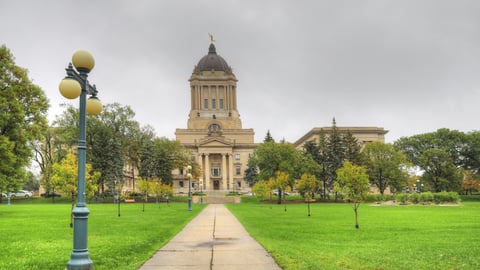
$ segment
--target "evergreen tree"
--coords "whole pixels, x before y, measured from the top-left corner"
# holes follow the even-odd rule
[[[275,142],[275,141],[271,135],[269,130],[267,130],[267,133],[265,137],[263,142],[265,143],[268,142]]]

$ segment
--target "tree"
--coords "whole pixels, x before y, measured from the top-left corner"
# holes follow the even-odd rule
[[[1,107],[0,119],[0,190],[5,191],[12,191],[21,188],[25,179],[26,169],[30,162],[30,159],[33,155],[33,142],[40,139],[42,132],[47,128],[47,122],[46,118],[48,107],[48,101],[43,91],[38,86],[34,85],[28,77],[28,73],[26,69],[16,66],[13,55],[5,45],[0,46],[0,109]]]
[[[365,146],[362,152],[363,165],[367,168],[368,176],[369,174],[370,183],[376,185],[382,195],[387,187],[390,187],[392,191],[398,191],[407,185],[407,175],[404,169],[406,168],[406,158],[404,154],[397,150],[392,145],[379,142],[373,142],[365,145]]]
[[[275,142],[275,141],[271,135],[270,131],[268,130],[267,129],[267,133],[265,137],[263,142],[265,143],[268,142]]]
[[[40,186],[40,184],[38,180],[32,172],[28,172],[27,175],[27,181],[24,183],[23,188],[25,190],[34,191],[38,191]]]
[[[191,153],[177,141],[164,138],[156,138],[145,142],[140,151],[140,169],[139,171],[142,178],[152,178],[156,177],[162,179],[164,183],[172,185],[173,181],[172,170],[185,167],[191,163]]]
[[[336,172],[342,165],[345,159],[345,150],[343,142],[343,139],[336,126],[336,122],[334,117],[332,124],[332,132],[330,133],[326,142],[324,156],[325,154],[324,161],[324,193],[332,189],[334,183],[337,176]]]
[[[272,191],[272,189],[270,185],[265,181],[264,180],[260,180],[255,183],[252,188],[252,192],[256,195],[255,196],[261,200],[266,200],[264,199],[268,198]]]
[[[67,154],[65,158],[59,163],[53,164],[52,168],[52,172],[51,183],[54,188],[64,194],[70,196],[71,200],[71,209],[73,210],[75,204],[75,200],[78,192],[78,163],[77,156],[70,150]],[[100,172],[93,172],[91,164],[87,163],[86,166],[86,196],[88,197],[92,197],[97,187],[96,183],[100,176]],[[70,228],[73,226],[73,212],[71,212]]]
[[[424,171],[424,172],[421,178],[434,192],[449,191],[461,192],[461,187],[463,175],[461,170],[457,169],[449,154],[444,149],[426,149],[419,158],[419,165]]]
[[[475,131],[467,134],[467,139],[468,145],[467,145],[464,153],[465,155],[465,161],[466,165],[464,168],[473,172],[473,174],[477,176],[476,177],[480,178],[480,131]]]
[[[461,191],[461,181],[462,169],[466,169],[475,168],[476,153],[480,153],[480,150],[476,150],[472,146],[474,136],[469,138],[464,132],[442,128],[434,132],[416,135],[409,137],[402,137],[394,143],[395,147],[406,154],[408,160],[414,165],[423,171],[422,179],[426,181],[429,188],[436,192],[444,190],[457,191]]]
[[[64,144],[59,135],[59,129],[54,127],[50,127],[44,131],[44,132],[41,140],[35,142],[34,147],[34,157],[33,159],[37,164],[40,169],[40,183],[43,187],[47,193],[53,193],[52,186],[50,182],[52,173],[52,168],[53,164],[61,161],[67,154],[68,150],[68,146]],[[52,196],[52,200],[54,200],[55,196]]]
[[[469,195],[468,194],[472,195],[473,192],[476,192],[480,190],[480,181],[477,179],[475,179],[475,175],[473,171],[466,170],[464,174],[464,179],[462,183],[462,188],[465,193],[465,195]]]
[[[343,146],[344,150],[344,156],[345,160],[350,161],[351,163],[359,165],[361,162],[361,147],[358,141],[353,135],[351,131],[347,131],[342,137]]]
[[[358,209],[362,201],[365,200],[370,191],[369,186],[369,182],[368,175],[365,168],[360,166],[354,165],[350,162],[346,161],[341,168],[337,169],[337,178],[334,184],[334,190],[342,194],[344,199],[352,203],[355,216],[355,228],[359,229],[358,216]]]
[[[317,190],[320,184],[315,175],[313,175],[305,173],[301,177],[297,184],[297,188],[303,196],[307,201],[308,209],[308,216],[310,216],[310,200],[315,198],[315,193]]]
[[[288,191],[290,186],[290,176],[288,173],[281,171],[276,171],[275,176],[270,178],[269,181],[272,189],[274,189],[278,190],[278,204],[281,204],[282,198],[286,197],[285,196],[283,192],[284,191]],[[285,210],[286,212],[286,207]]]
[[[247,168],[244,173],[245,177],[245,180],[250,184],[248,185],[252,186],[256,183],[258,172],[257,173],[257,169],[254,165],[253,167],[249,161],[247,167]]]
[[[91,155],[90,160],[95,169],[102,172],[98,185],[99,189],[98,192],[103,195],[105,190],[105,185],[109,190],[113,190],[116,185],[119,185],[121,190],[123,183],[124,154],[119,136],[115,134],[113,129],[106,125],[98,119],[91,119],[90,126],[87,130],[90,132],[89,143],[91,146]]]
[[[288,186],[293,188],[294,180],[299,177],[301,171],[306,169],[302,167],[303,156],[302,152],[294,148],[292,144],[284,143],[267,142],[259,145],[255,150],[249,161],[248,166],[258,168],[259,171],[257,176],[257,180],[264,180],[275,179],[278,173],[282,172],[288,175]],[[279,189],[279,202],[281,203],[282,188]],[[313,164],[313,160],[312,163],[308,164]]]
[[[142,194],[144,201],[143,199],[142,210],[144,213],[145,209],[145,204],[148,200],[148,194],[152,191],[153,183],[154,180],[153,179],[149,179],[151,180],[145,178],[139,177],[137,186],[139,190]]]

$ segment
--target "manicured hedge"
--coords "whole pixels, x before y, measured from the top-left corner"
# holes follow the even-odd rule
[[[460,201],[460,197],[458,193],[454,192],[440,192],[436,193],[426,192],[421,193],[399,193],[395,195],[395,201],[401,204],[429,204],[433,203],[437,204],[450,203],[457,203]]]

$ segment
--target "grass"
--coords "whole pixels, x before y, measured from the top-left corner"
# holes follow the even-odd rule
[[[360,230],[355,230],[353,212],[349,204],[311,203],[311,217],[307,216],[307,204],[288,204],[286,213],[283,205],[259,204],[254,197],[243,197],[243,204],[232,204],[226,205],[238,218],[253,237],[265,247],[284,270],[301,269],[480,269],[479,245],[480,235],[480,202],[463,202],[461,206],[372,206],[366,203],[359,208]],[[117,217],[117,206],[112,204],[89,204],[89,250],[95,269],[137,269],[157,250],[166,243],[206,205],[195,205],[192,212],[186,211],[187,205],[183,203],[160,204],[160,208],[154,203],[146,204],[146,211],[142,212],[142,203],[121,204],[121,217]],[[0,206],[0,269],[64,269],[72,251],[73,231],[69,226],[70,205],[66,203],[47,204],[37,200],[18,200],[7,206],[5,200]]]
[[[354,214],[350,204],[311,204],[311,216],[307,217],[307,204],[288,204],[286,213],[283,205],[257,204],[253,198],[246,198],[251,203],[231,204],[227,206],[256,240],[260,242],[284,270],[303,269],[480,269],[479,245],[480,235],[480,202],[467,202],[460,206],[372,206],[366,203],[359,208],[360,229],[355,229]]]
[[[117,205],[111,204],[88,204],[90,212],[88,226],[88,244],[90,255],[96,270],[107,269],[137,269],[161,247],[180,231],[187,223],[203,209],[205,205],[195,205],[192,212],[187,211],[187,205],[183,203],[160,204],[160,209],[157,204],[147,204],[143,213],[141,203],[121,204],[121,218],[117,214]],[[71,255],[73,244],[73,230],[69,226],[70,205],[65,203],[48,204],[28,203],[24,201],[13,202],[11,206],[7,206],[5,201],[0,206],[0,269],[64,269]]]

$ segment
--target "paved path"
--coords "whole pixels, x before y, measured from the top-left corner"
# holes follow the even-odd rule
[[[225,269],[234,270],[263,270],[282,270],[270,256],[261,245],[250,236],[239,222],[223,204],[210,204],[196,217],[178,234],[141,267],[139,270],[180,270],[184,269],[207,270],[221,270]]]

